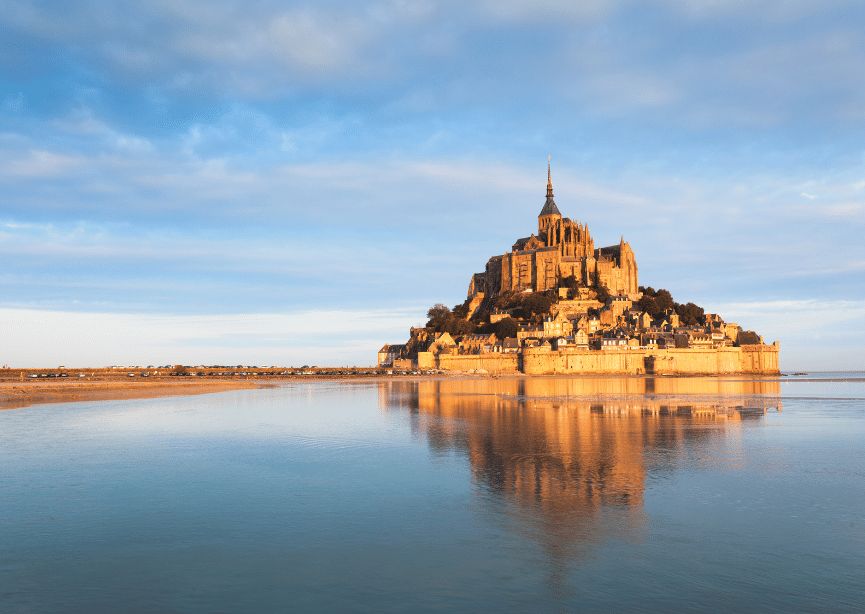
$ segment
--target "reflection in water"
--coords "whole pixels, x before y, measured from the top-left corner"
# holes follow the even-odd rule
[[[643,505],[648,474],[659,478],[675,469],[687,456],[711,447],[712,440],[735,434],[744,421],[760,422],[768,408],[781,410],[779,381],[726,378],[659,378],[621,377],[587,378],[547,378],[456,379],[384,381],[379,384],[379,404],[384,411],[411,412],[413,433],[426,438],[434,453],[453,451],[467,455],[482,501],[504,512],[511,529],[541,543],[549,558],[551,588],[561,589],[567,562],[582,558],[593,544],[611,539],[639,539],[644,521]]]

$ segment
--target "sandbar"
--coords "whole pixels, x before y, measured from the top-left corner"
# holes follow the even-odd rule
[[[67,380],[8,381],[0,382],[0,410],[15,409],[41,404],[89,401],[118,400],[174,396],[207,394],[242,389],[266,388],[273,385],[257,381],[239,380],[221,380],[213,381],[194,379],[173,379],[154,378],[129,381],[118,379],[99,379],[87,381]]]

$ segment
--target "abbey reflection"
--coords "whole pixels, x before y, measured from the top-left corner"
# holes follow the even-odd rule
[[[536,542],[546,555],[541,563],[547,569],[551,591],[567,590],[568,567],[610,540],[641,540],[646,520],[643,504],[648,480],[675,471],[684,456],[707,449],[713,438],[723,437],[747,421],[760,421],[768,407],[781,409],[779,381],[744,381],[727,378],[636,378],[632,377],[572,378],[543,378],[392,380],[379,382],[379,405],[384,412],[409,412],[413,433],[426,439],[432,451],[467,455],[471,471],[482,492],[473,502],[506,523],[509,529]]]
[[[768,407],[780,410],[780,386],[777,380],[746,380],[730,378],[607,378],[553,378],[455,379],[380,382],[379,387],[380,406],[388,411],[411,411],[415,433],[426,437],[432,450],[454,450],[467,453],[474,477],[489,491],[501,495],[508,503],[538,505],[553,516],[590,514],[599,506],[642,506],[647,471],[662,473],[673,469],[681,452],[698,450],[702,444],[747,420],[760,420]],[[719,428],[694,428],[714,425]]]

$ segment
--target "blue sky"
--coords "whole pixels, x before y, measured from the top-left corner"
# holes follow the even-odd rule
[[[372,364],[381,344],[406,340],[408,326],[423,322],[429,305],[462,303],[471,274],[533,230],[545,196],[547,155],[551,155],[556,201],[563,214],[588,224],[598,246],[616,244],[622,234],[636,252],[641,284],[667,288],[679,302],[691,301],[782,344],[782,369],[865,369],[865,9],[860,2],[608,1],[437,1],[172,2],[17,2],[0,5],[0,364],[23,366],[130,364]]]

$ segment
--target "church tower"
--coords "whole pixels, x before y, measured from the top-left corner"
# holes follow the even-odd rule
[[[554,201],[550,166],[548,162],[548,177],[546,201],[538,217],[538,236],[545,239],[548,246],[555,244],[551,241],[553,227],[557,226],[562,217]]]

